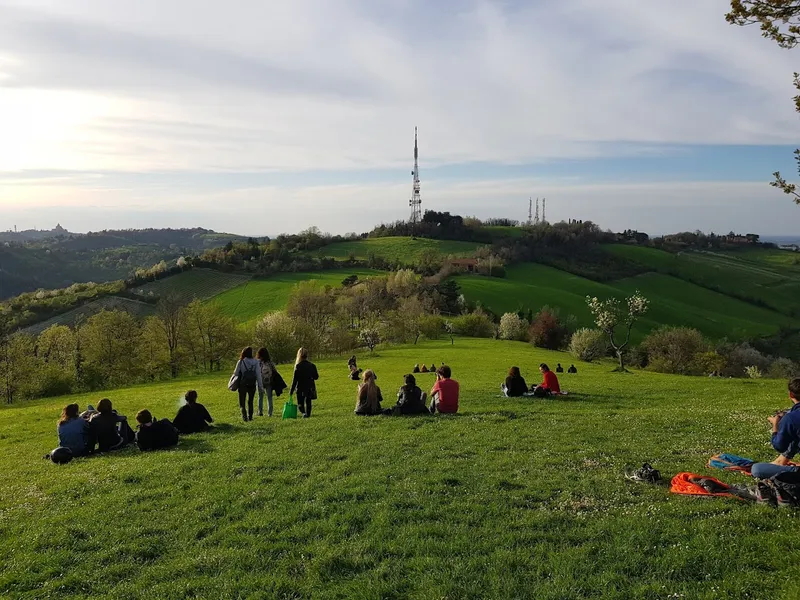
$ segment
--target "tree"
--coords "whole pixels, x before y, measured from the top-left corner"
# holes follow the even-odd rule
[[[92,374],[90,387],[109,387],[126,384],[136,380],[139,373],[139,364],[136,357],[140,331],[140,325],[132,315],[123,311],[108,311],[104,310],[90,317],[78,332],[86,370]]]
[[[589,363],[606,355],[607,345],[605,332],[595,329],[582,328],[575,332],[570,340],[569,348],[569,352],[578,359]]]
[[[0,341],[0,388],[7,403],[11,404],[24,387],[24,382],[28,381],[32,369],[36,369],[38,365],[34,355],[34,341],[30,336],[20,333],[4,335]]]
[[[267,348],[274,363],[290,362],[294,357],[298,346],[293,336],[295,325],[291,318],[283,312],[271,312],[264,316],[255,328],[255,341],[258,346]]]
[[[527,335],[528,323],[516,313],[505,313],[500,319],[499,334],[500,338],[505,340],[524,341]]]
[[[164,333],[164,338],[166,342],[169,356],[170,373],[172,378],[177,378],[179,371],[179,363],[178,350],[183,328],[185,324],[185,319],[184,310],[185,306],[183,301],[177,294],[168,294],[161,298],[157,306],[156,313],[159,321],[157,321]]]
[[[187,324],[182,342],[188,353],[194,360],[196,368],[206,371],[220,370],[223,359],[233,356],[237,348],[244,345],[236,325],[233,319],[224,314],[216,304],[204,304],[196,299],[185,308]]]
[[[639,318],[648,311],[649,302],[637,289],[631,296],[626,299],[626,310],[617,298],[610,298],[602,301],[595,297],[586,297],[589,309],[592,314],[599,329],[605,332],[609,339],[610,344],[619,359],[619,366],[616,370],[620,372],[626,372],[624,361],[624,350],[630,341],[632,327]],[[622,326],[625,332],[625,341],[620,343],[615,337],[617,326]]]
[[[360,331],[359,338],[362,343],[369,348],[371,354],[374,350],[374,349],[380,342],[380,336],[377,328],[373,327],[365,327]]]
[[[781,48],[792,49],[800,43],[800,2],[796,0],[731,0],[731,9],[726,15],[726,19],[729,23],[739,26],[759,25],[763,37],[775,41]],[[773,175],[774,179],[770,185],[793,197],[795,203],[800,204],[800,194],[797,190],[797,184],[789,183],[782,177],[780,172],[776,171]],[[794,87],[800,91],[800,73],[794,72]],[[793,98],[796,110],[800,113],[800,93]],[[794,155],[800,173],[800,149],[796,149]]]
[[[557,309],[553,309],[548,306],[544,306],[535,316],[529,328],[528,334],[531,344],[537,347],[546,348],[552,350],[559,350],[566,346],[569,340],[571,328],[570,323],[574,318],[565,320],[561,318]]]

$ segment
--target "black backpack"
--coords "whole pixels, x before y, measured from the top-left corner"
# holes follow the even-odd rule
[[[246,389],[252,389],[256,387],[257,381],[257,377],[256,370],[257,366],[251,369],[247,368],[245,363],[243,361],[242,366],[242,372],[240,382],[240,386]]]
[[[790,471],[777,474],[770,479],[761,481],[757,485],[757,489],[756,493],[758,501],[767,503],[776,506],[781,506],[800,507],[800,472],[794,471]]]

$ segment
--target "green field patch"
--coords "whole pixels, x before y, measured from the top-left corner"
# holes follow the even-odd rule
[[[152,315],[155,310],[154,305],[145,302],[114,296],[106,296],[40,322],[22,329],[22,332],[31,335],[38,335],[53,325],[62,325],[73,327],[94,315],[104,310],[111,311],[117,310],[127,312],[137,317],[144,317]]]
[[[623,297],[638,289],[650,300],[650,311],[634,328],[634,341],[640,341],[650,330],[664,324],[695,327],[706,335],[716,339],[724,337],[737,338],[775,333],[781,325],[791,325],[795,322],[788,317],[706,289],[667,275],[652,273],[619,281],[612,284],[602,284],[540,264],[527,263],[508,267],[506,279],[477,276],[460,276],[458,281],[466,298],[480,303],[497,314],[531,309],[535,312],[545,305],[559,308],[562,315],[575,315],[580,326],[593,327],[593,321],[586,305],[586,296],[609,297]]]
[[[356,383],[348,380],[343,359],[319,361],[318,397],[312,418],[290,421],[264,417],[242,424],[236,395],[227,391],[228,372],[155,384],[0,407],[1,468],[6,475],[0,500],[0,596],[11,598],[544,598],[796,598],[797,514],[729,499],[700,499],[670,495],[667,487],[627,482],[623,470],[650,461],[667,479],[680,470],[711,474],[729,483],[751,483],[742,475],[706,469],[708,456],[726,450],[761,460],[773,460],[764,418],[787,404],[785,382],[693,378],[646,373],[610,374],[611,364],[578,365],[579,375],[561,377],[571,395],[559,400],[501,398],[497,387],[512,363],[532,382],[539,362],[568,364],[572,358],[519,343],[458,338],[452,347],[447,340],[359,353],[359,365],[375,369],[387,406],[412,364],[433,359],[450,364],[462,387],[460,413],[452,417],[354,417]],[[216,432],[186,436],[176,448],[144,454],[132,448],[56,466],[40,457],[55,446],[55,421],[66,403],[86,404],[106,395],[129,418],[145,406],[158,418],[174,418],[180,396],[191,387],[216,419]],[[434,376],[419,375],[420,386],[429,391]],[[286,379],[292,372],[287,364],[279,368]]]
[[[285,309],[292,289],[298,283],[310,280],[320,281],[323,285],[340,286],[343,279],[351,275],[356,275],[361,278],[384,274],[378,271],[367,269],[336,269],[328,271],[295,273],[282,273],[263,279],[254,279],[227,291],[210,300],[221,308],[224,313],[242,323],[249,323],[256,320],[268,312]]]
[[[154,281],[132,289],[131,291],[144,297],[163,297],[167,295],[174,294],[188,302],[195,299],[204,300],[215,296],[227,290],[237,287],[250,279],[250,275],[235,273],[226,273],[210,269],[195,268],[175,275]]]
[[[331,244],[320,249],[318,255],[324,257],[332,257],[343,261],[352,255],[359,259],[367,259],[371,254],[392,262],[404,264],[416,264],[424,252],[432,251],[444,256],[470,257],[481,244],[467,242],[405,237],[379,237]]]

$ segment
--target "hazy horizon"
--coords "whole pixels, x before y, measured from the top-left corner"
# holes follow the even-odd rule
[[[677,0],[667,5],[624,0],[533,3],[516,0],[447,0],[433,4],[415,0],[369,3],[364,0],[275,2],[252,0],[123,0],[117,1],[0,0],[0,230],[53,227],[56,222],[73,231],[194,226],[254,236],[298,231],[313,225],[331,233],[362,232],[377,224],[408,218],[414,127],[419,126],[423,208],[486,217],[526,218],[528,197],[546,197],[548,220],[589,219],[611,230],[634,229],[656,233],[692,230],[788,235],[797,227],[800,208],[768,184],[775,169],[792,181],[797,169],[792,156],[800,128],[791,98],[795,56],[759,36],[758,28],[734,28],[724,21],[728,0]]]

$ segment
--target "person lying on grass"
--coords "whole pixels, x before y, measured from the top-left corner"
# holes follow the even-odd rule
[[[168,419],[162,419],[155,422],[149,410],[143,409],[138,412],[136,416],[136,420],[138,424],[138,430],[135,436],[136,444],[140,450],[145,451],[173,446],[178,443],[178,432]]]
[[[381,414],[381,402],[383,399],[380,389],[375,382],[375,377],[374,372],[370,369],[366,369],[363,374],[363,382],[358,386],[356,405],[354,411],[356,415],[363,416],[371,416]]]
[[[430,415],[430,412],[425,403],[427,396],[416,384],[416,380],[413,374],[408,374],[404,376],[404,384],[399,390],[397,395],[398,400],[396,405],[383,411],[385,415],[396,416],[404,415],[425,414]]]
[[[800,378],[793,378],[788,385],[788,392],[792,405],[788,412],[779,412],[769,417],[768,420],[772,428],[771,442],[773,447],[780,455],[770,463],[756,463],[752,465],[751,473],[753,477],[761,479],[768,479],[779,473],[798,470],[798,466],[791,463],[791,459],[800,451]]]
[[[525,380],[521,375],[519,367],[515,366],[512,366],[509,371],[504,383],[501,385],[501,389],[506,397],[522,397],[528,390]]]
[[[198,395],[195,390],[191,390],[185,393],[185,404],[178,411],[173,423],[175,428],[182,434],[188,434],[206,430],[213,421],[213,419],[205,406],[197,402]]]
[[[445,364],[437,371],[436,375],[437,379],[430,392],[431,400],[430,411],[433,415],[437,412],[444,413],[457,413],[458,409],[459,395],[459,383],[451,378],[451,368]]]

